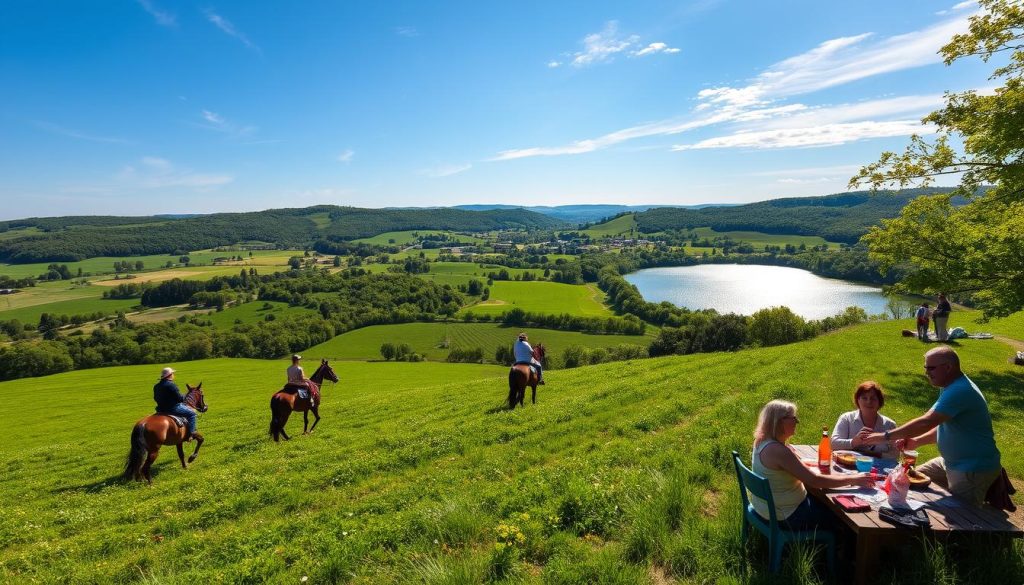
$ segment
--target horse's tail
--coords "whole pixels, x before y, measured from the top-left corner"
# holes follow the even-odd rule
[[[525,390],[526,381],[522,379],[522,373],[514,365],[510,368],[508,377],[509,385],[509,390],[508,401],[510,409],[514,409],[515,405],[518,400],[518,394],[521,388]]]
[[[131,434],[131,446],[127,458],[123,478],[126,480],[139,477],[141,470],[146,458],[148,450],[145,438],[145,425],[142,421],[135,425]]]
[[[269,433],[276,441],[279,435],[281,423],[278,412],[281,410],[282,399],[276,394],[271,398],[270,404],[271,414],[271,419],[269,429]]]

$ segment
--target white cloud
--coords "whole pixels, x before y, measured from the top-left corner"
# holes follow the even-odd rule
[[[342,152],[336,157],[337,161],[347,164],[352,161],[355,153],[353,149],[347,149]]]
[[[902,136],[935,132],[935,127],[924,126],[917,120],[897,120],[881,122],[872,121],[830,124],[812,127],[791,128],[757,131],[743,131],[724,136],[707,139],[693,144],[677,145],[671,149],[675,151],[706,149],[735,148],[764,149],[814,147],[834,146],[871,138]]]
[[[436,167],[419,170],[419,174],[432,178],[440,178],[450,176],[461,173],[472,168],[472,164],[467,163],[463,164],[457,164],[441,165]]]
[[[408,26],[400,26],[393,29],[397,35],[410,38],[421,36],[416,27]]]
[[[237,39],[241,42],[248,48],[260,53],[261,49],[251,41],[229,21],[213,11],[211,8],[204,11],[208,20],[223,32]]]
[[[547,67],[552,68],[556,68],[558,67],[562,64],[558,61],[552,60],[554,61],[550,61],[547,63]]]
[[[232,122],[219,113],[204,109],[199,114],[205,123],[195,123],[196,126],[230,135],[234,137],[239,138],[251,136],[258,131],[258,127],[251,125],[239,125]],[[261,142],[266,143],[266,141]]]
[[[197,173],[187,169],[178,169],[169,161],[159,157],[147,156],[142,158],[136,166],[128,165],[115,175],[114,180],[123,187],[137,189],[157,189],[173,187],[193,188],[203,190],[232,182],[235,177],[225,174],[215,174]]]
[[[584,50],[574,54],[571,64],[576,67],[581,67],[610,60],[615,54],[626,50],[635,44],[640,38],[634,35],[624,39],[618,37],[618,23],[614,21],[609,21],[601,32],[589,34],[582,41]]]
[[[133,142],[124,138],[96,135],[83,132],[73,129],[66,128],[59,125],[43,121],[33,121],[32,124],[41,129],[50,133],[67,137],[94,142],[117,144],[133,144]]]
[[[680,146],[676,149],[721,148],[730,145],[764,148],[769,144],[803,146],[830,143],[820,132],[821,128],[837,129],[836,144],[877,136],[892,136],[923,131],[919,123],[907,120],[908,116],[922,114],[941,103],[940,96],[910,96],[825,108],[812,108],[800,103],[777,105],[783,100],[865,78],[940,62],[938,51],[953,35],[967,29],[967,15],[962,15],[914,32],[877,39],[870,33],[831,39],[806,52],[771,65],[745,86],[721,86],[701,90],[696,97],[698,102],[688,116],[638,125],[590,139],[579,140],[560,146],[533,147],[500,151],[492,160],[507,160],[538,156],[552,156],[587,153],[638,138],[675,134],[718,124],[733,124],[741,127],[728,136]],[[614,21],[603,32],[588,36],[588,50],[577,54],[574,61],[597,62],[624,50],[622,40],[618,39]],[[869,120],[874,116],[899,117],[886,120]],[[744,140],[753,140],[758,146],[746,145]],[[752,133],[759,130],[766,132],[756,136]],[[915,130],[907,132],[911,125],[916,125]]]
[[[660,53],[672,54],[680,52],[680,49],[668,47],[666,43],[660,42],[654,42],[656,43],[651,43],[646,47],[642,49],[631,52],[632,56],[643,56],[651,54]]]
[[[155,19],[159,25],[167,27],[173,27],[177,24],[175,15],[163,11],[156,7],[151,0],[137,0],[138,4]]]
[[[971,8],[977,5],[977,0],[966,0],[955,5],[949,9],[936,12],[937,15],[945,15],[954,12],[966,9]]]

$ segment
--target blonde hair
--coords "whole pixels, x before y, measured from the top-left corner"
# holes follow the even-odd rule
[[[760,412],[757,424],[753,434],[755,444],[770,439],[777,439],[781,428],[782,420],[786,417],[795,416],[797,410],[797,406],[791,402],[783,400],[772,400],[764,406]]]

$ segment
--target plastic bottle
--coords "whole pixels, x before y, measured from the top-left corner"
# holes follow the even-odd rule
[[[819,471],[823,474],[830,474],[832,456],[831,443],[827,426],[823,427],[821,439],[818,446],[818,461]]]

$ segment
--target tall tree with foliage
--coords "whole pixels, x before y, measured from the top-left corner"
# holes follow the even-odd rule
[[[955,194],[967,198],[967,205],[955,206],[952,193],[920,197],[906,206],[899,217],[885,221],[865,236],[871,255],[886,268],[909,263],[912,267],[901,285],[906,290],[933,291],[944,290],[969,297],[989,316],[1005,315],[1024,308],[1024,5],[1014,0],[979,0],[980,12],[970,18],[969,32],[955,36],[941,50],[947,65],[966,57],[978,57],[987,62],[993,58],[1003,64],[996,68],[989,79],[1002,83],[992,93],[972,91],[945,94],[945,105],[922,120],[937,129],[937,137],[931,141],[915,135],[903,153],[884,152],[877,161],[863,168],[850,182],[851,187],[868,183],[872,188],[926,186],[943,175],[960,175],[960,184]]]

